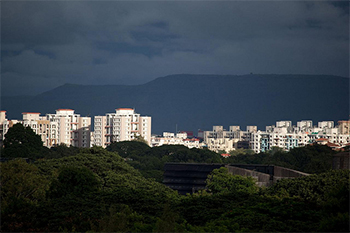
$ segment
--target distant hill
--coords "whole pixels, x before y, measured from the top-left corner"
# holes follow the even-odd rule
[[[199,129],[210,130],[213,125],[224,125],[225,129],[230,125],[239,125],[244,129],[246,125],[256,125],[263,130],[266,125],[272,125],[279,120],[292,120],[294,124],[300,120],[311,120],[315,122],[323,120],[334,120],[349,119],[349,79],[337,76],[301,75],[243,75],[239,76],[231,75],[190,75],[183,74],[161,77],[142,85],[79,85],[67,84],[33,97],[2,97],[2,110],[6,110],[9,119],[21,119],[21,113],[27,111],[46,113],[54,113],[57,108],[71,108],[83,116],[105,115],[105,113],[114,112],[117,107],[129,107],[133,108],[142,115],[152,116],[152,133],[159,133],[166,131],[175,131],[177,125],[177,130],[191,130],[195,132]]]

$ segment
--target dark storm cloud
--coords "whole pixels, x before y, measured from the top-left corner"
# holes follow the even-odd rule
[[[27,2],[15,1],[13,2],[2,2],[1,15],[2,28],[1,29],[2,33],[1,37],[3,45],[12,44],[22,44],[26,46],[30,46],[46,44],[65,44],[74,41],[74,32],[77,25],[71,17],[67,17],[63,10],[63,6],[62,2]]]
[[[122,1],[84,2],[80,1],[28,2],[1,2],[2,95],[36,93],[65,83],[102,84],[125,84],[144,83],[160,76],[177,73],[187,73],[244,74],[252,72],[257,73],[291,73],[349,75],[349,2],[291,1],[284,2],[278,1],[260,2],[256,1],[240,2],[223,1],[217,2],[198,1],[188,2],[161,1],[151,2],[130,2]]]

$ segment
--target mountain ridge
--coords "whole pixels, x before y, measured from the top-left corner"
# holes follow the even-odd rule
[[[11,98],[2,98],[2,110],[7,110],[9,119],[21,119],[21,112],[34,111],[44,113],[54,113],[57,108],[71,108],[81,115],[104,115],[120,107],[130,107],[142,115],[152,116],[152,131],[159,134],[163,131],[175,131],[176,125],[179,130],[190,130],[195,131],[199,129],[210,130],[213,125],[223,125],[227,127],[231,125],[240,125],[242,128],[247,125],[257,125],[261,130],[267,125],[272,125],[278,120],[292,120],[294,124],[296,120],[310,119],[314,121],[327,120],[336,120],[346,119],[349,115],[349,79],[345,77],[326,75],[282,75],[274,74],[220,75],[177,74],[158,78],[144,84],[136,85],[93,85],[65,84],[51,90],[21,101],[11,101]]]

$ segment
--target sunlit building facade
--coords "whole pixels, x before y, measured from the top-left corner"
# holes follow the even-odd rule
[[[140,116],[140,114],[136,113],[134,109],[128,108],[118,108],[115,113],[108,113],[104,116],[95,116],[94,121],[94,145],[99,146],[105,147],[112,143],[112,142],[127,141],[133,140],[141,136],[150,146],[151,142],[151,116]]]

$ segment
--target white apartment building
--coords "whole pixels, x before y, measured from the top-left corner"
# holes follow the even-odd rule
[[[241,131],[239,126],[231,126],[229,127],[229,131],[225,130],[224,130],[223,126],[213,126],[213,130],[211,131],[205,131],[203,132],[204,142],[209,150],[212,150],[216,152],[222,151],[226,151],[227,153],[232,150],[235,150],[235,145],[240,141],[250,141],[252,133],[256,132],[257,130],[257,126],[247,126],[247,130],[245,131]]]
[[[19,123],[23,124],[25,127],[29,126],[37,134],[41,137],[44,146],[51,148],[50,147],[61,144],[64,144],[68,146],[85,147],[90,147],[90,137],[91,117],[82,117],[78,114],[75,114],[73,109],[58,109],[55,114],[47,114],[44,116],[40,116],[40,113],[34,112],[23,112],[23,121],[13,120],[10,121],[6,119],[6,111],[0,111],[0,128],[1,140],[3,140],[9,128],[13,126],[14,124]]]
[[[166,145],[184,145],[183,139],[184,141],[183,135],[180,135],[183,137],[177,137],[179,136],[174,134],[176,133],[167,132],[163,132],[163,135],[161,136],[152,136],[151,143],[151,145],[152,147]],[[187,134],[186,137],[187,139]]]
[[[347,121],[343,120],[342,121],[338,121],[338,124],[339,134],[343,134],[348,135],[350,134],[350,120]]]
[[[308,120],[304,121],[297,122],[297,126],[291,126],[291,124],[283,124],[280,122],[276,122],[276,126],[270,126],[266,127],[266,131],[259,131],[252,134],[252,137],[249,143],[251,148],[256,153],[269,151],[273,147],[279,147],[286,151],[296,147],[300,147],[305,146],[309,144],[317,142],[321,139],[326,139],[322,141],[327,142],[338,145],[338,147],[342,147],[348,145],[350,142],[350,133],[345,134],[340,128],[345,126],[339,124],[336,128],[333,121],[326,121],[318,122],[317,126],[313,126],[312,121]],[[346,125],[348,121],[338,121]]]
[[[195,138],[187,138],[187,133],[185,132],[174,133],[168,132],[163,132],[163,136],[152,136],[151,143],[151,147],[166,145],[182,145],[187,147],[191,149],[192,148],[202,148],[203,144],[202,143],[201,144],[199,139]]]
[[[45,117],[46,116],[40,116],[40,113],[30,112],[26,112],[22,113],[23,117],[23,121],[22,123],[25,127],[29,126],[34,132],[40,136],[44,146],[49,147],[50,147],[57,144],[58,138],[57,126],[57,122],[52,122]]]
[[[83,147],[87,148],[90,147],[91,118],[92,117],[81,117],[80,114],[75,114],[73,109],[58,109],[55,114],[46,114],[46,119],[52,124],[53,132],[57,134],[57,139],[54,141],[52,141],[52,145],[57,144],[65,144],[68,146]]]
[[[317,139],[325,139],[328,143],[333,144],[333,148],[340,148],[350,144],[350,121],[338,121],[338,125],[336,127],[333,121],[320,121],[315,127],[310,119],[297,122],[297,126],[293,126],[291,121],[277,121],[276,125],[266,126],[266,130],[264,131],[257,130],[257,126],[247,126],[246,131],[241,131],[239,126],[231,126],[229,131],[224,130],[223,126],[213,126],[213,131],[203,131],[204,142],[208,149],[218,152],[219,151],[224,151],[228,152],[236,149],[240,142],[245,142],[249,143],[249,148],[253,150],[256,153],[265,152],[272,149],[272,147],[279,147],[286,151],[296,147],[300,147],[321,141]]]
[[[126,141],[134,140],[137,136],[141,136],[147,141],[150,146],[151,142],[151,117],[147,116],[140,116],[140,114],[136,113],[134,109],[128,108],[118,108],[115,113],[108,113],[104,116],[95,116],[94,121],[94,145],[104,147],[104,148],[113,142]]]
[[[0,111],[0,146],[3,146],[3,142],[5,138],[5,136],[9,129],[10,128],[14,125],[18,123],[22,123],[21,121],[17,120],[8,120],[6,116],[6,111]]]

